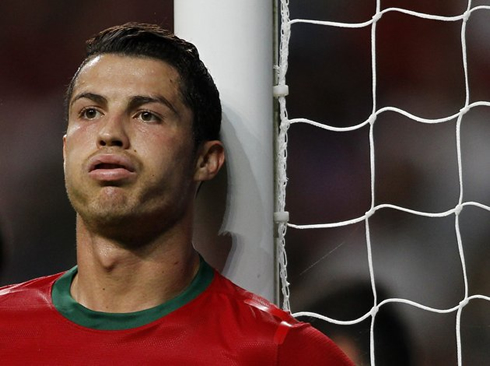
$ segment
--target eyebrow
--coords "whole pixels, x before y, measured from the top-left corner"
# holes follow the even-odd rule
[[[70,103],[70,108],[77,100],[85,98],[93,101],[98,104],[107,105],[107,99],[104,97],[95,93],[85,92],[86,93],[82,93],[75,95]]]
[[[164,97],[160,95],[156,96],[136,96],[132,97],[129,104],[129,108],[130,110],[145,104],[153,103],[157,103],[162,104],[169,108],[171,111],[177,115],[179,115],[178,111],[175,108],[171,102],[169,101]]]

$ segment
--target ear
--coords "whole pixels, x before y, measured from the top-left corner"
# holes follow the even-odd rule
[[[196,168],[194,176],[194,181],[200,182],[213,179],[218,173],[223,164],[225,159],[225,155],[224,148],[221,142],[217,140],[213,140],[204,142],[202,146],[200,147],[196,162]]]

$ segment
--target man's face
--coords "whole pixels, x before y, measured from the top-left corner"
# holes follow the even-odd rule
[[[196,160],[194,153],[192,129],[192,111],[184,105],[179,90],[179,75],[173,67],[161,61],[153,59],[104,54],[96,57],[84,66],[75,83],[73,93],[69,102],[68,127],[64,142],[65,178],[68,195],[75,209],[87,224],[96,227],[112,227],[158,220],[159,225],[170,225],[187,212],[195,190]]]

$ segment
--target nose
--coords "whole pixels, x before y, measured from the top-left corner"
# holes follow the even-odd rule
[[[124,123],[124,118],[111,118],[106,120],[104,124],[100,128],[97,139],[97,143],[98,147],[118,147],[126,149],[129,148],[130,142]]]

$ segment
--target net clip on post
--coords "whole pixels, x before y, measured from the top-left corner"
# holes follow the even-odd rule
[[[278,84],[280,85],[275,85],[273,88],[273,94],[275,98],[283,97],[287,96],[289,93],[289,89],[288,85],[282,84]]]
[[[274,213],[274,221],[277,223],[287,223],[289,220],[289,212],[287,211],[279,211]]]

